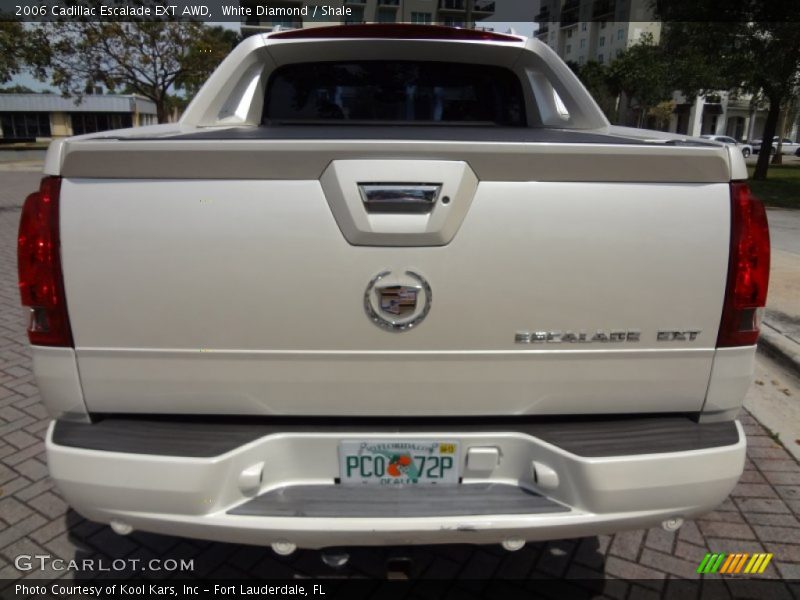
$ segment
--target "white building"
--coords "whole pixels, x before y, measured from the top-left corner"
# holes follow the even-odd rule
[[[643,33],[651,33],[657,43],[661,32],[661,24],[652,19],[652,11],[649,6],[650,0],[559,0],[541,0],[540,9],[536,17],[540,27],[534,35],[555,50],[564,60],[582,64],[592,61],[607,65],[627,48],[638,42]]]
[[[48,93],[2,93],[0,97],[0,140],[7,141],[33,140],[84,134],[113,129],[142,126],[157,123],[155,103],[143,97],[134,95],[86,95],[80,103],[76,104],[75,99]]]

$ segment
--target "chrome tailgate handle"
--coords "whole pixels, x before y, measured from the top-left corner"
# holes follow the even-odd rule
[[[367,211],[373,213],[401,213],[412,214],[427,213],[431,211],[437,200],[442,187],[441,183],[365,183],[357,183],[361,198]]]

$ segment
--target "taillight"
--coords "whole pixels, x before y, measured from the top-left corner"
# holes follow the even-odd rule
[[[755,344],[758,338],[761,314],[766,303],[770,264],[770,242],[767,218],[763,204],[751,194],[749,187],[743,182],[732,182],[731,187],[731,238],[727,286],[717,343],[717,347],[745,346]]]
[[[23,206],[18,235],[18,267],[19,285],[22,305],[30,308],[30,319],[28,327],[29,340],[34,345],[57,346],[73,346],[72,338],[66,305],[60,253],[59,218],[59,198],[61,177],[46,177],[41,181],[40,190],[29,195]]]

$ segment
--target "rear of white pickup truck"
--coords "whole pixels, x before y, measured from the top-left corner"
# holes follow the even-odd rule
[[[432,27],[356,26],[290,32],[247,38],[214,74],[177,124],[71,138],[51,145],[41,191],[27,199],[20,230],[20,276],[23,304],[29,307],[36,378],[54,420],[47,443],[50,473],[74,509],[121,532],[139,529],[195,537],[293,548],[386,543],[501,542],[513,549],[526,540],[580,536],[661,523],[670,528],[721,503],[744,469],[745,437],[735,418],[750,380],[769,267],[769,239],[763,208],[746,187],[744,161],[736,149],[661,133],[612,127],[570,71],[544,44],[523,38]]]

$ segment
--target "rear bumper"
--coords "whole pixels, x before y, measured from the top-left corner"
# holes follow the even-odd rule
[[[493,543],[512,538],[530,541],[584,536],[653,525],[674,517],[691,518],[715,507],[727,497],[743,472],[746,440],[739,423],[704,425],[671,419],[637,425],[635,421],[591,423],[578,427],[563,424],[495,431],[491,425],[458,428],[439,425],[411,430],[380,431],[327,427],[286,427],[281,430],[221,429],[216,436],[190,423],[174,423],[165,429],[145,422],[107,421],[106,426],[53,423],[48,431],[47,450],[51,475],[74,510],[97,522],[119,521],[141,530],[220,541],[263,545],[284,541],[308,548],[347,545],[454,543]],[[454,494],[451,505],[473,502],[475,511],[448,510],[444,498],[434,498],[440,507],[414,511],[414,494],[407,491],[402,518],[380,501],[385,492],[365,491],[360,508],[337,513],[336,502],[353,502],[334,481],[338,474],[337,446],[340,439],[443,439],[460,441],[463,459],[469,447],[491,447],[499,449],[500,463],[485,471],[475,471],[463,465],[463,485]],[[323,512],[309,510],[313,499],[327,507]],[[513,510],[503,509],[505,496],[512,496]],[[252,479],[253,467],[263,464],[260,478]],[[519,509],[518,501],[530,501],[530,511]],[[179,426],[185,436],[168,433]]]

